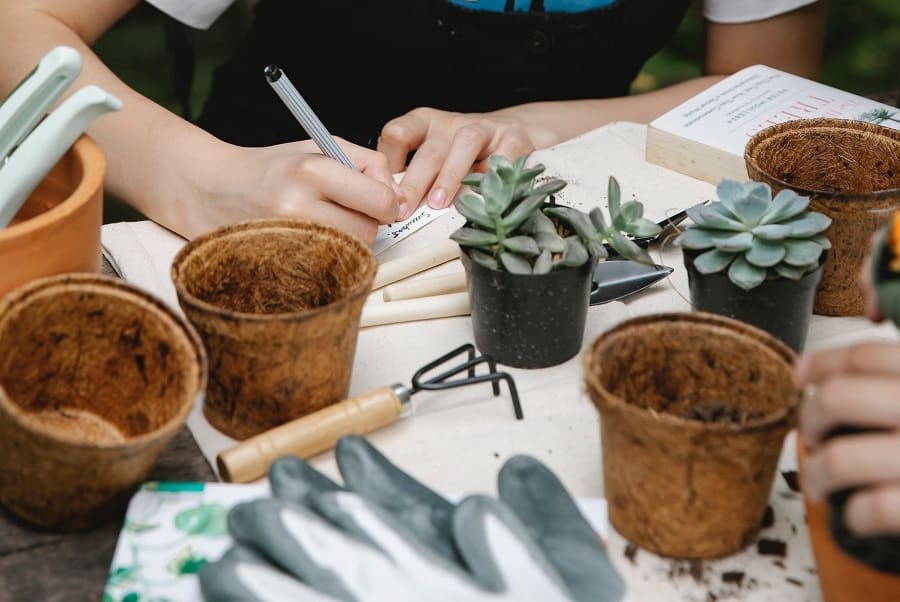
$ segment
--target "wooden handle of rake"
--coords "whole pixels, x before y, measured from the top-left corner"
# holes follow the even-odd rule
[[[218,454],[217,463],[220,475],[225,481],[239,483],[252,481],[266,475],[273,461],[284,455],[296,455],[303,458],[309,458],[333,448],[341,437],[348,434],[365,434],[389,425],[400,417],[402,402],[409,399],[410,391],[398,383],[392,386],[382,387],[329,406],[311,414],[291,421],[250,438],[231,448]]]

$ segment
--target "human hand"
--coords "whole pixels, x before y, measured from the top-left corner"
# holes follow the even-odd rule
[[[845,506],[844,519],[848,528],[857,535],[900,533],[900,465],[895,461],[900,452],[900,343],[866,343],[803,355],[797,362],[796,376],[800,385],[812,388],[800,411],[800,431],[810,452],[801,470],[803,488],[811,500],[819,501],[836,492],[854,489]],[[870,431],[828,438],[837,427],[853,427]]]
[[[483,161],[493,154],[503,155],[512,161],[536,148],[550,146],[556,142],[556,136],[548,130],[525,124],[511,109],[481,114],[466,114],[449,112],[428,108],[418,108],[387,123],[382,130],[377,149],[387,156],[391,170],[395,172],[406,171],[400,186],[409,202],[401,219],[407,217],[423,199],[434,209],[446,208],[453,200],[464,177],[474,170],[483,171]],[[410,163],[406,166],[407,155],[412,151],[416,151]]]
[[[276,600],[279,592],[294,599],[412,600],[594,600],[599,602],[620,600],[625,590],[596,536],[556,477],[536,460],[522,456],[509,460],[499,474],[500,500],[474,495],[455,506],[398,469],[359,437],[344,437],[335,454],[348,492],[296,458],[283,458],[274,464],[269,476],[275,498],[259,500],[235,507],[229,516],[229,528],[240,546],[217,562],[203,567],[199,577],[206,600],[257,599]],[[276,570],[264,557],[280,566],[290,577]]]
[[[303,218],[337,227],[369,243],[374,240],[379,224],[395,221],[402,201],[384,155],[343,141],[338,140],[356,167],[352,170],[320,153],[312,140],[261,148],[228,147],[223,158],[216,162],[216,182],[208,203],[201,204],[199,217],[194,220],[189,235],[195,235],[221,225],[258,217],[292,217]]]

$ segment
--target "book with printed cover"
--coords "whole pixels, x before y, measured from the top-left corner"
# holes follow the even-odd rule
[[[718,183],[724,178],[746,181],[748,177],[743,156],[746,144],[755,133],[771,125],[797,119],[824,117],[863,120],[900,130],[900,109],[814,81],[762,65],[755,65],[735,73],[651,122],[647,128],[646,161],[713,183]]]

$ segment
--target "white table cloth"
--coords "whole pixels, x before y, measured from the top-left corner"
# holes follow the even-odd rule
[[[583,389],[580,355],[560,366],[541,370],[511,370],[520,393],[525,419],[516,422],[505,386],[500,397],[492,397],[488,384],[440,393],[417,393],[417,413],[369,437],[372,443],[417,478],[447,495],[494,491],[496,471],[510,454],[527,453],[548,464],[577,497],[603,497],[598,415]],[[613,531],[609,542],[611,556],[629,584],[631,601],[676,600],[817,601],[820,597],[806,534],[801,499],[779,474],[770,500],[776,522],[759,536],[787,543],[785,557],[759,554],[755,546],[727,559],[691,564],[658,558],[645,551],[626,554],[626,542]],[[607,177],[612,173],[620,182],[624,200],[636,198],[645,204],[645,215],[653,220],[715,196],[714,186],[644,162],[644,125],[616,122],[551,149],[535,152],[530,161],[545,163],[548,173],[569,181],[559,201],[583,208],[606,204]],[[472,338],[470,318],[459,317],[367,328],[360,331],[351,385],[351,396],[394,382],[408,383],[415,369]],[[104,251],[126,278],[177,305],[169,275],[170,260],[185,241],[150,222],[105,225],[103,233]],[[689,310],[687,279],[680,252],[669,243],[651,248],[654,261],[675,267],[672,277],[627,300],[590,308],[584,341],[585,346],[598,334],[628,317],[657,312]],[[866,339],[896,339],[892,325],[874,326],[862,318],[827,318],[814,315],[807,344],[808,350]],[[378,259],[387,261],[446,238],[463,220],[452,210],[383,253]],[[215,454],[235,443],[211,427],[196,407],[188,423],[204,454],[215,467]],[[331,476],[338,476],[331,453],[316,458],[312,464]],[[781,471],[795,470],[793,437],[789,437],[783,456]],[[414,277],[427,277],[463,269],[457,260]],[[376,290],[369,302],[382,302]]]

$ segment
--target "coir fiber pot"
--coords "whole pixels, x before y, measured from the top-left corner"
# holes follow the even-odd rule
[[[9,225],[0,232],[0,296],[20,285],[40,277],[71,272],[99,272],[101,257],[100,235],[102,220],[102,186],[105,169],[105,157],[99,146],[86,136],[82,136],[54,167],[30,196]]]
[[[297,219],[253,220],[215,230],[191,241],[176,255],[171,272],[180,304],[203,338],[210,360],[210,383],[203,414],[214,427],[233,438],[244,439],[343,399],[348,393],[362,307],[371,288],[377,263],[370,249],[358,239],[334,228]]]
[[[864,307],[859,281],[859,273],[873,235],[900,206],[900,131],[867,122],[824,118],[792,121],[772,126],[757,133],[748,143],[745,150],[745,161],[750,179],[770,184],[774,193],[788,187],[811,199],[811,207],[832,219],[832,224],[825,234],[833,244],[825,263],[823,276],[815,301],[814,312],[826,315],[863,315]]]
[[[626,321],[594,340],[582,358],[587,390],[600,415],[604,485],[611,525],[628,540],[659,555],[689,559],[714,558],[732,554],[750,543],[761,526],[784,438],[795,422],[800,393],[793,381],[792,365],[795,355],[785,344],[763,331],[736,320],[700,312],[651,315]]]
[[[692,308],[699,311],[722,315],[748,323],[770,333],[786,343],[796,352],[802,351],[807,335],[817,287],[822,275],[823,264],[797,281],[781,277],[767,279],[761,284],[747,291],[731,282],[726,273],[702,274],[696,270],[692,262],[699,252],[684,249],[683,257],[688,276]]]
[[[541,368],[560,364],[575,356],[581,349],[595,261],[590,261],[581,266],[552,271],[546,274],[514,274],[504,271],[491,269],[472,260],[465,249],[460,253],[466,274],[475,344],[482,352],[491,356],[499,363],[509,366],[523,368]]]
[[[895,602],[900,599],[900,575],[877,570],[853,557],[838,545],[832,534],[831,521],[829,514],[829,504],[813,502],[805,495],[806,520],[813,552],[816,562],[818,577],[824,602]],[[802,477],[802,467],[807,454],[802,440],[798,435],[797,444],[798,458]]]
[[[196,332],[162,302],[122,282],[98,276],[79,274],[42,278],[14,290],[0,301],[0,502],[18,516],[39,526],[56,530],[79,530],[120,518],[134,487],[147,479],[159,455],[182,426],[193,405],[201,400],[206,382],[206,356]]]

